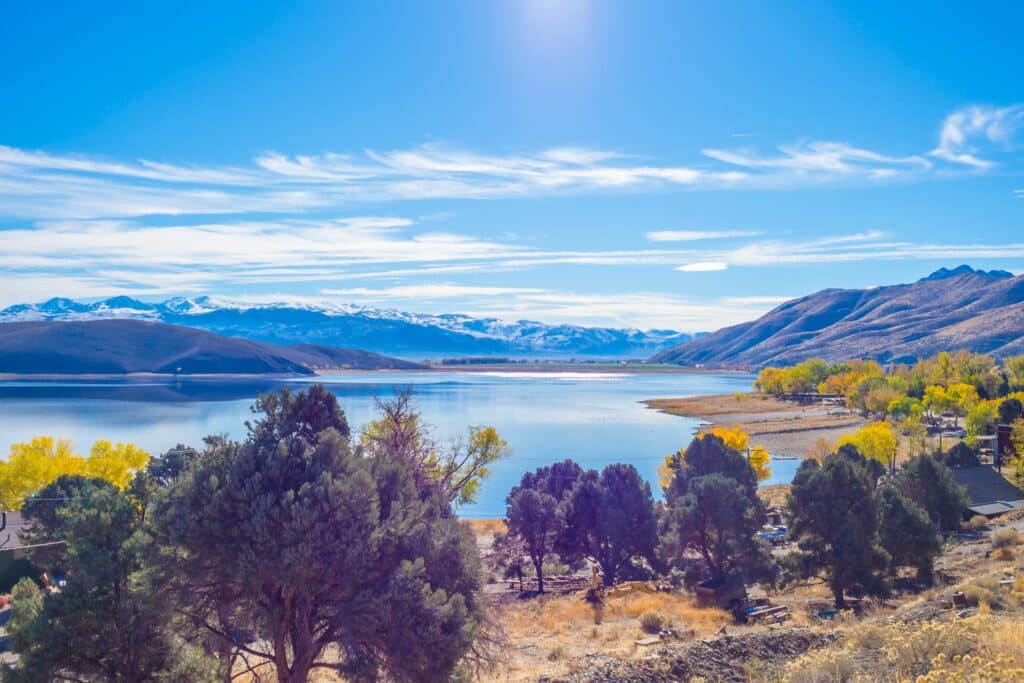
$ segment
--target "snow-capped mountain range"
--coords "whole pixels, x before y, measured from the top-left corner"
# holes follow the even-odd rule
[[[38,304],[19,304],[0,310],[0,323],[34,321],[83,321],[103,319],[135,319],[159,321],[262,342],[283,344],[306,343],[352,348],[415,359],[473,355],[524,358],[641,358],[690,340],[691,335],[670,330],[647,330],[557,325],[525,320],[514,322],[456,314],[422,314],[348,304],[278,302],[257,304],[204,296],[189,298],[178,297],[155,303],[145,302],[126,296],[120,296],[88,303],[58,297]]]

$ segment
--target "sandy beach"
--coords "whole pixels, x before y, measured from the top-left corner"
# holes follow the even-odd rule
[[[708,429],[716,425],[729,426],[738,425],[751,436],[751,445],[762,445],[774,455],[806,457],[820,438],[831,442],[865,424],[865,420],[854,412],[834,406],[802,405],[758,393],[700,396],[685,398],[660,398],[643,401],[648,407],[665,413],[701,419],[707,423],[702,429]]]

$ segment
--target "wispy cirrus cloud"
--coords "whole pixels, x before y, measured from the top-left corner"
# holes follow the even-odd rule
[[[760,234],[760,231],[742,230],[658,230],[645,232],[646,239],[653,242],[679,242],[702,241],[716,239],[724,239],[755,236]]]
[[[334,300],[437,312],[461,312],[562,322],[697,330],[710,329],[760,315],[784,299],[765,295],[699,298],[647,291],[615,294],[556,290],[530,275],[529,286],[494,284],[490,276],[505,271],[539,271],[562,265],[602,268],[640,266],[676,268],[684,274],[703,273],[713,278],[725,269],[886,260],[967,260],[1024,258],[1024,244],[956,244],[908,242],[881,231],[838,234],[812,239],[747,239],[686,243],[686,248],[553,250],[424,229],[424,225],[404,217],[368,216],[333,220],[238,221],[152,226],[120,221],[48,221],[32,229],[0,230],[0,305],[63,295],[97,297],[123,293],[138,296],[245,291],[255,285],[316,293]]]
[[[758,317],[785,299],[752,301],[728,297],[700,297],[671,294],[653,291],[633,291],[617,293],[587,293],[549,290],[508,296],[471,299],[464,310],[470,314],[509,320],[523,319],[591,325],[603,325],[698,331],[710,330]]]
[[[166,164],[143,159],[126,162],[0,147],[0,216],[32,219],[137,217],[159,215],[187,215],[274,213],[300,214],[342,207],[357,202],[525,197],[545,194],[648,189],[660,186],[695,187],[724,187],[742,179],[743,174],[730,169],[714,170],[677,165],[640,163],[637,158],[605,150],[558,148],[514,156],[487,155],[436,145],[425,145],[413,149],[383,152],[368,150],[359,154],[285,155],[273,152],[259,155],[248,168]]]
[[[244,165],[177,164],[145,159],[125,161],[0,146],[0,216],[31,220],[62,218],[125,218],[155,216],[275,213],[298,215],[344,209],[357,202],[513,198],[556,194],[648,191],[653,189],[698,190],[742,190],[803,188],[840,183],[906,181],[962,169],[987,170],[996,162],[982,156],[986,148],[1014,149],[1015,137],[1024,122],[1024,105],[973,106],[948,114],[934,150],[915,154],[896,154],[843,142],[806,139],[765,152],[749,147],[678,151],[688,162],[655,161],[643,156],[599,148],[556,147],[515,154],[491,154],[438,144],[428,144],[406,149],[306,155],[265,152]]]
[[[723,271],[728,268],[728,264],[720,261],[697,261],[685,264],[675,269],[681,272],[710,272]]]
[[[534,288],[483,286],[441,282],[378,288],[359,287],[353,288],[325,288],[320,290],[321,294],[334,297],[343,297],[349,300],[356,300],[372,302],[385,302],[397,300],[418,301],[436,301],[455,298],[464,300],[478,297],[515,296],[540,293],[545,290]]]
[[[784,181],[792,182],[802,178],[815,181],[860,178],[880,180],[929,171],[934,164],[920,154],[900,157],[888,155],[840,142],[824,141],[805,141],[794,144],[780,146],[775,154],[765,155],[749,149],[732,150],[713,148],[703,149],[703,155],[721,162],[760,173],[759,178],[770,183]]]
[[[982,149],[995,147],[1004,151],[1015,147],[1018,132],[1024,129],[1024,103],[1001,107],[979,105],[962,108],[948,115],[942,125],[938,146],[929,153],[934,157],[981,170],[989,169],[996,164],[993,160],[981,158]]]

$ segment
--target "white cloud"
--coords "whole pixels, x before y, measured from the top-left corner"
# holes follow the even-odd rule
[[[827,182],[857,178],[872,180],[885,180],[928,171],[933,166],[926,158],[916,155],[896,157],[853,146],[847,143],[828,141],[803,141],[795,144],[780,146],[776,155],[766,156],[748,149],[734,150],[710,148],[702,150],[705,156],[727,164],[761,172],[761,180],[773,184],[793,182]]]
[[[700,299],[657,292],[588,293],[549,291],[544,293],[528,294],[470,302],[465,310],[474,315],[491,316],[507,320],[526,319],[557,323],[697,331],[708,331],[758,317],[772,308],[772,303],[733,301],[725,299]]]
[[[655,242],[681,242],[756,236],[760,231],[734,230],[661,230],[645,232],[645,236],[647,240]]]
[[[838,141],[806,140],[782,146],[768,155],[751,148],[730,149],[706,148],[698,163],[653,162],[647,159],[601,148],[557,147],[514,154],[490,154],[434,144],[396,150],[290,155],[272,151],[258,155],[251,164],[214,166],[170,163],[145,159],[126,161],[0,146],[0,215],[27,219],[136,217],[158,215],[190,215],[275,213],[297,215],[338,210],[355,202],[382,202],[411,200],[511,198],[574,193],[645,191],[657,188],[696,190],[784,189],[840,183],[905,181],[966,166],[983,170],[992,164],[979,156],[978,143],[1010,149],[1024,120],[1024,104],[1003,107],[977,106],[950,113],[943,126],[937,147],[928,154],[892,154]],[[692,150],[678,150],[680,154],[693,156]]]
[[[542,292],[543,290],[532,288],[504,287],[461,285],[454,283],[427,283],[415,285],[405,285],[386,288],[347,288],[339,289],[329,288],[321,289],[320,294],[358,299],[360,301],[383,301],[397,299],[402,299],[410,301],[478,297],[507,296]]]
[[[706,272],[723,271],[728,268],[728,264],[720,261],[702,261],[700,262],[695,262],[683,265],[676,268],[677,271],[686,272]]]
[[[980,157],[981,151],[980,145],[997,146],[1005,149],[1014,145],[1016,135],[1024,126],[1024,104],[1016,104],[1004,107],[996,107],[984,105],[966,107],[955,111],[947,116],[941,128],[939,144],[931,153],[933,157],[983,170],[993,166],[994,162]]]

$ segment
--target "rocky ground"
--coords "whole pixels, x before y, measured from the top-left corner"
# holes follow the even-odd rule
[[[752,674],[767,667],[777,667],[809,651],[833,644],[842,637],[838,632],[815,632],[803,627],[784,631],[748,633],[733,636],[727,635],[710,638],[682,645],[663,647],[646,655],[643,659],[629,661],[596,659],[584,670],[564,678],[540,679],[544,681],[572,683],[592,683],[614,681],[625,683],[670,683],[700,679],[733,683],[741,683],[751,680]]]

